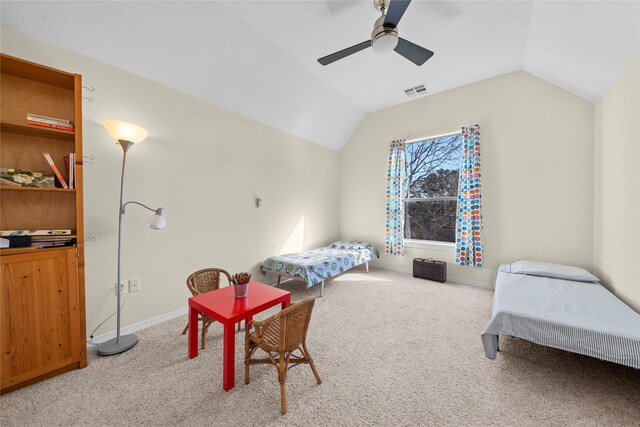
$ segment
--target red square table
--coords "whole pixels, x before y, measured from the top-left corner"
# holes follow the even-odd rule
[[[250,321],[254,315],[278,304],[282,304],[283,309],[290,304],[290,293],[274,287],[257,282],[251,281],[249,285],[249,291],[246,297],[236,298],[233,286],[228,286],[214,291],[208,292],[189,298],[188,356],[190,360],[198,355],[198,312],[202,313],[223,324],[224,328],[223,349],[223,387],[226,392],[234,387],[235,332],[235,324],[243,320]]]

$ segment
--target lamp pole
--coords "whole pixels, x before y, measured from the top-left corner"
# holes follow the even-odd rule
[[[119,343],[120,339],[121,321],[121,292],[122,294],[121,285],[121,276],[122,254],[122,224],[124,211],[123,200],[124,176],[127,152],[133,144],[132,142],[124,140],[120,140],[118,141],[122,148],[123,152],[123,156],[121,178],[119,207],[119,221],[118,248],[117,271],[117,290],[118,288],[117,297],[117,328],[116,343]]]
[[[98,347],[97,353],[102,356],[118,354],[126,351],[133,347],[137,344],[138,340],[137,336],[131,335],[121,336],[121,301],[122,297],[121,282],[122,252],[122,225],[124,210],[123,198],[124,180],[124,176],[127,152],[133,143],[126,140],[117,140],[121,146],[123,151],[123,156],[121,176],[120,195],[119,207],[118,240],[117,275],[117,281],[116,285],[117,291],[117,323],[116,338],[105,342]]]

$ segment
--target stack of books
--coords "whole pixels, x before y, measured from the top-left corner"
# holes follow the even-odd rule
[[[32,236],[32,246],[40,248],[46,248],[64,246],[71,246],[76,244],[76,235],[73,235],[54,235]]]
[[[70,131],[74,131],[74,125],[71,121],[63,119],[55,118],[28,113],[27,116],[27,124],[63,130]]]
[[[4,230],[0,231],[0,236],[11,238],[12,237],[29,236],[31,240],[31,245],[40,248],[46,248],[64,246],[71,246],[77,243],[77,236],[69,229],[51,229],[47,230]]]

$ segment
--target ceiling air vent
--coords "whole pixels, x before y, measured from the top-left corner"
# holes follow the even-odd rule
[[[416,96],[423,95],[427,93],[427,89],[425,85],[424,84],[416,86],[404,90],[404,91],[407,96],[411,98]]]

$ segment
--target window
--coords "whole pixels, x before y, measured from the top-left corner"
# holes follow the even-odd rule
[[[459,163],[461,151],[461,132],[428,138],[408,143],[405,150],[406,157],[404,186],[405,212],[404,238],[408,240],[407,246],[424,246],[424,242],[414,241],[431,241],[437,246],[451,247],[455,240],[456,211],[457,199]]]

